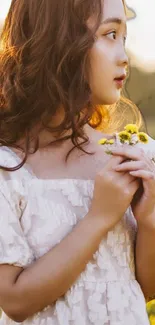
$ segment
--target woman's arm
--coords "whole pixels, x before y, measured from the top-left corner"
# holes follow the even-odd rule
[[[138,230],[136,244],[136,273],[137,279],[141,286],[143,291],[146,298],[147,299],[153,296],[155,296],[155,224],[154,227],[150,228],[140,226]],[[155,214],[153,218],[155,221]]]
[[[43,309],[54,302],[60,297],[65,294],[78,277],[83,270],[85,269],[86,265],[96,251],[106,231],[103,231],[103,223],[102,219],[92,217],[88,214],[61,243],[35,262],[29,267],[26,269],[8,265],[4,265],[0,266],[0,279],[2,279],[0,287],[0,304],[5,313],[16,322],[21,322]]]
[[[127,146],[127,147],[116,148],[113,152],[114,155],[121,155],[128,160],[123,161],[125,162],[115,169],[120,172],[128,172],[134,176],[140,181],[139,188],[131,203],[133,213],[135,218],[137,222],[138,230],[136,244],[136,268],[137,278],[143,290],[146,297],[147,298],[155,294],[155,171],[154,158],[150,159],[149,152],[145,152],[136,147]],[[154,145],[153,143],[152,152],[154,151]]]

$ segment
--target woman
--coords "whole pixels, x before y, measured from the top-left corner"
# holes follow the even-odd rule
[[[111,105],[119,100],[128,61],[125,51],[126,27],[126,18],[123,0],[86,1],[74,0],[36,0],[13,0],[5,25],[2,37],[1,73],[0,148],[1,181],[0,185],[1,221],[0,244],[0,279],[0,304],[3,310],[1,323],[6,325],[18,323],[36,325],[88,325],[92,324],[113,325],[145,325],[149,324],[145,308],[145,300],[141,289],[135,277],[134,262],[134,239],[137,228],[136,257],[137,277],[146,295],[152,294],[150,283],[155,276],[155,266],[151,258],[155,256],[153,222],[155,202],[154,197],[154,166],[140,148],[114,147],[113,156],[107,155],[103,147],[98,145],[98,140],[104,135],[92,127],[92,118],[95,112],[94,126],[106,124],[106,119],[101,119],[99,105]],[[144,192],[139,194],[140,178],[144,185]],[[154,141],[150,139],[147,148],[153,150]],[[145,253],[144,250],[144,232],[145,228]],[[138,195],[138,204],[135,199]]]

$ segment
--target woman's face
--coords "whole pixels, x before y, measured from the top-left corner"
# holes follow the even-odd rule
[[[90,57],[91,71],[89,76],[89,80],[92,93],[93,103],[100,105],[109,105],[113,104],[118,100],[120,96],[120,92],[123,85],[123,78],[125,78],[126,72],[126,67],[128,63],[128,59],[125,51],[126,27],[126,17],[124,8],[122,0],[104,0],[103,13],[103,18],[102,22],[97,31],[96,35],[96,39],[92,49],[91,48]]]

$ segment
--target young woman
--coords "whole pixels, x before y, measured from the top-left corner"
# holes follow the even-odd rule
[[[96,115],[94,125],[106,124],[106,116],[100,116],[99,105],[111,105],[118,101],[128,62],[125,51],[126,25],[125,9],[122,0],[58,0],[13,0],[2,35],[0,66],[1,77],[0,110],[0,205],[1,209],[0,224],[0,305],[3,309],[1,324],[6,325],[20,323],[26,325],[149,325],[142,288],[147,297],[155,292],[155,191],[154,168],[152,161],[140,147],[114,146],[112,156],[108,155],[98,141],[103,135],[92,126],[92,116]],[[149,139],[145,152],[155,149],[154,140]],[[136,277],[135,275],[134,248],[136,253]]]

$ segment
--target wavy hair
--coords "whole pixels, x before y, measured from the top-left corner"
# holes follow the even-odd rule
[[[59,141],[71,138],[73,145],[83,151],[82,145],[88,141],[88,139],[84,132],[83,127],[87,122],[95,128],[108,125],[110,119],[106,109],[98,107],[93,107],[91,101],[91,91],[86,77],[89,66],[89,52],[93,45],[96,31],[100,23],[102,15],[102,0],[24,0],[12,0],[9,12],[5,21],[1,37],[0,66],[0,145],[22,149],[18,144],[20,139],[23,137],[25,142],[24,149],[25,156],[23,160],[18,166],[11,168],[1,166],[2,169],[12,171],[16,170],[22,167],[26,161],[30,150],[31,132],[38,123],[41,123],[42,128],[47,129],[52,133],[57,132],[59,135]],[[50,122],[60,107],[64,108],[64,118],[57,127],[48,126]],[[93,16],[95,23],[93,30],[90,30],[87,25],[87,20]],[[39,131],[36,135],[34,153],[39,149]],[[63,136],[65,130],[72,130],[71,134],[67,137]]]

